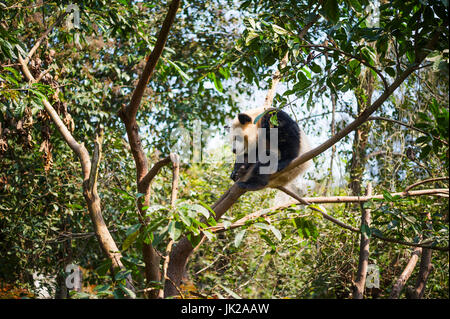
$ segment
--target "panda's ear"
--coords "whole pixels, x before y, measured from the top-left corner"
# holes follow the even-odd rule
[[[238,116],[238,117],[240,124],[244,125],[245,124],[249,122],[251,122],[251,116],[250,118],[247,114],[243,113],[239,113]]]

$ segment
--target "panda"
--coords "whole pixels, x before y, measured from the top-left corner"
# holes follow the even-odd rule
[[[284,111],[271,108],[257,108],[240,113],[233,120],[231,124],[231,131],[232,147],[233,151],[236,155],[236,160],[233,171],[230,177],[233,181],[237,182],[239,187],[248,190],[259,190],[267,187],[276,188],[283,187],[307,170],[311,165],[312,161],[310,160],[294,168],[284,171],[275,178],[270,179],[270,176],[275,172],[281,171],[289,165],[295,158],[311,149],[306,136],[295,121]],[[250,154],[257,154],[262,143],[266,149],[266,155],[276,152],[277,157],[276,168],[272,173],[264,173],[264,167],[267,167],[268,163],[264,163],[260,160],[260,156],[254,156],[252,161]],[[277,149],[270,149],[270,128],[278,128]],[[259,136],[259,134],[264,134],[264,130],[260,130],[265,128],[265,136]],[[270,121],[273,115],[277,119]],[[261,141],[265,141],[265,145]]]

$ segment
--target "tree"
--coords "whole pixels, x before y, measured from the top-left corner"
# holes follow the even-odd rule
[[[234,184],[218,199],[230,182],[225,182],[227,165],[181,164],[168,137],[178,125],[190,128],[196,119],[217,131],[237,109],[236,95],[251,94],[255,86],[268,92],[264,104],[287,109],[298,119],[313,111],[319,102],[326,114],[348,113],[352,120],[339,122],[330,138],[291,163],[290,168],[313,158],[318,163],[322,154],[341,141],[347,142],[355,130],[348,174],[354,195],[360,196],[365,182],[375,175],[374,195],[365,199],[338,197],[335,202],[357,202],[367,218],[369,210],[373,220],[355,228],[356,219],[347,217],[340,205],[332,206],[333,215],[313,203],[323,200],[315,197],[303,198],[282,189],[312,211],[294,209],[294,217],[288,217],[299,236],[308,242],[319,241],[320,217],[335,224],[331,230],[320,229],[336,238],[340,228],[377,240],[373,251],[387,261],[384,245],[399,245],[423,248],[421,268],[413,295],[421,298],[430,272],[431,250],[448,251],[448,227],[440,214],[447,205],[448,190],[439,187],[448,177],[448,50],[448,5],[441,1],[429,1],[427,5],[413,1],[380,2],[378,19],[371,22],[370,3],[365,1],[243,1],[236,19],[244,18],[245,31],[230,28],[231,17],[224,14],[235,2],[193,1],[186,6],[175,0],[168,4],[126,1],[109,4],[103,1],[80,2],[81,24],[78,29],[69,30],[62,24],[70,15],[64,4],[13,2],[4,5],[0,30],[2,66],[0,100],[2,107],[0,142],[4,170],[1,223],[15,235],[14,219],[23,208],[27,218],[20,218],[19,228],[29,232],[30,224],[47,226],[47,233],[35,232],[19,240],[2,232],[2,255],[9,256],[4,267],[11,280],[28,281],[13,271],[15,263],[28,270],[42,268],[43,261],[38,257],[33,265],[24,261],[23,254],[33,248],[30,238],[38,237],[46,255],[55,249],[48,242],[59,245],[49,266],[69,263],[85,249],[76,242],[78,232],[84,239],[94,235],[106,259],[103,263],[92,241],[85,262],[97,268],[96,280],[104,284],[96,291],[99,296],[130,297],[166,297],[185,294],[180,282],[186,282],[188,259],[201,263],[192,253],[201,249],[206,252],[216,244],[208,242],[231,230],[238,228],[234,244],[237,250],[249,229],[255,227],[270,252],[261,267],[275,258],[270,257],[284,244],[273,242],[282,238],[283,218],[274,226],[266,213],[258,214],[252,205],[245,206],[247,199],[270,197],[272,193],[248,194]],[[419,212],[431,202],[426,196],[415,201],[413,190],[397,191],[430,177],[435,189],[418,191],[420,195],[445,196],[428,214],[412,217],[410,213]],[[347,276],[340,290],[337,277],[336,294],[344,297],[353,263],[346,260],[344,266]],[[402,136],[405,142],[396,165],[386,161],[399,152],[392,136]],[[219,223],[227,212],[238,214],[236,224]],[[390,156],[379,157],[379,135],[383,141],[393,140],[383,151]],[[194,191],[206,176],[215,181],[216,190],[207,183]],[[236,212],[235,205],[242,205],[253,220]],[[37,205],[22,204],[24,196],[36,199]],[[353,243],[341,253],[351,259]],[[338,148],[339,156],[348,157],[346,146]],[[88,224],[82,208],[88,207],[90,219]],[[72,154],[81,165],[82,180]],[[364,276],[359,276],[358,287],[364,287]],[[103,277],[109,267],[112,271],[109,280]],[[345,187],[338,186],[336,193],[345,194]],[[322,290],[324,283],[319,280],[313,283]],[[40,219],[32,214],[42,207]],[[367,264],[370,257],[366,255],[359,262]],[[347,206],[346,210],[356,212],[355,206]],[[368,163],[379,170],[374,174]],[[173,165],[171,173],[163,167]],[[309,130],[315,131],[312,119]]]

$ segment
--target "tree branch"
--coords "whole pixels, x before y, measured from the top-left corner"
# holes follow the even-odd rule
[[[179,155],[174,153],[170,153],[170,158],[173,164],[173,172],[172,183],[171,202],[171,206],[174,207],[177,198],[178,190],[179,178],[180,160]]]
[[[92,192],[96,192],[97,186],[97,181],[99,165],[102,153],[102,149],[103,135],[104,133],[103,128],[99,128],[99,132],[97,134],[94,144],[95,144],[94,149],[93,157],[92,158],[92,162],[89,180],[89,190]]]
[[[169,32],[174,21],[176,13],[180,4],[181,0],[172,0],[162,26],[159,33],[154,47],[147,59],[146,64],[132,95],[130,102],[127,107],[122,107],[118,114],[125,126],[131,151],[136,165],[136,179],[138,192],[144,194],[144,203],[138,201],[138,208],[141,213],[144,205],[148,205],[150,197],[149,187],[151,181],[162,166],[156,168],[149,173],[148,170],[148,161],[142,146],[138,125],[136,120],[136,116],[146,87],[152,75],[165,46]],[[148,282],[161,280],[160,258],[151,244],[144,244],[142,246],[145,268],[145,274]],[[158,291],[153,291],[150,297],[157,297]]]
[[[361,230],[360,247],[358,269],[353,289],[353,299],[363,299],[365,285],[368,266],[369,254],[369,248],[370,240],[367,231],[363,231],[363,229],[367,230],[370,229],[371,215],[371,210],[364,207],[362,203],[360,204],[362,214],[361,219]],[[367,186],[366,192],[366,196],[372,196],[372,185],[370,181]]]
[[[41,100],[46,111],[62,136],[65,141],[77,156],[79,158],[83,174],[83,193],[94,228],[95,233],[101,248],[104,253],[112,262],[112,266],[113,270],[124,267],[121,261],[122,256],[118,248],[107,227],[102,215],[100,200],[95,185],[96,177],[100,156],[94,159],[95,171],[92,176],[90,155],[84,145],[77,142],[48,100],[45,97]],[[21,64],[23,73],[26,79],[30,82],[34,82],[34,78],[29,70],[27,65],[19,52],[18,57],[19,63]],[[130,275],[127,279],[127,286],[134,291]],[[98,148],[98,155],[100,155],[100,149]]]
[[[415,267],[419,257],[421,255],[422,249],[421,247],[416,247],[413,251],[411,255],[411,257],[403,271],[395,283],[391,291],[390,298],[393,299],[397,299],[400,295],[401,292],[404,287],[404,286],[411,275]]]
[[[334,47],[322,44],[309,44],[305,45],[300,45],[300,47],[317,48],[322,48],[326,50],[331,50],[339,53],[340,54],[354,59],[365,65],[367,67],[371,69],[379,76],[383,83],[385,90],[387,90],[389,86],[387,81],[385,77],[382,75],[381,71],[376,68],[362,58],[356,56],[346,52]]]
[[[420,55],[416,57],[416,62],[411,65],[398,76],[390,86],[386,87],[384,91],[378,99],[370,106],[363,111],[357,118],[338,133],[317,147],[301,155],[294,160],[283,170],[272,175],[271,179],[277,178],[283,171],[291,169],[300,165],[322,153],[335,144],[361,125],[368,120],[368,119],[390,96],[404,81],[407,77],[419,68],[422,62],[430,51],[436,44],[440,35],[439,28],[437,28],[433,36],[422,51]]]
[[[139,187],[142,189],[148,189],[154,177],[156,176],[163,166],[168,165],[171,161],[170,156],[169,156],[154,164],[154,165],[148,173],[141,179]]]
[[[301,198],[294,193],[285,188],[279,190],[286,192],[289,196],[293,197],[297,200],[285,204],[261,210],[245,216],[234,223],[225,229],[224,225],[220,223],[215,226],[208,228],[211,232],[221,232],[226,230],[244,226],[247,221],[271,214],[275,211],[282,210],[291,206],[301,204],[306,205],[317,204],[358,202],[362,204],[367,201],[373,199],[383,199],[383,195],[361,196],[345,196],[323,197],[305,197]],[[424,247],[441,251],[448,251],[448,247],[430,247],[429,240],[423,242],[419,244],[407,242],[389,238],[377,236],[373,233],[372,236],[384,241],[415,247]],[[420,190],[407,193],[391,193],[391,196],[420,196],[422,195],[435,196],[444,191],[448,192],[448,189],[434,189],[432,190]],[[355,228],[344,223],[326,214],[322,211],[311,206],[310,208],[319,212],[323,215],[323,217],[342,227],[351,231],[360,233],[360,229]]]
[[[170,30],[175,18],[178,9],[180,4],[180,0],[172,0],[169,9],[162,26],[157,38],[154,48],[149,56],[146,64],[140,78],[138,83],[134,91],[130,102],[126,109],[121,109],[127,119],[135,118],[146,87],[148,82],[152,75],[158,61],[162,53],[166,43],[168,36]]]
[[[449,145],[448,142],[447,142],[424,131],[411,125],[392,119],[384,117],[374,116],[372,116],[368,118],[368,122],[370,120],[375,120],[387,121],[401,125],[407,127],[411,129],[430,136],[435,139],[439,140],[442,143],[448,146]]]
[[[449,180],[449,177],[438,177],[436,178],[432,178],[420,181],[406,187],[404,192],[407,193],[413,188],[420,185],[431,182],[439,181],[444,180]]]
[[[66,11],[58,16],[55,21],[41,36],[36,42],[23,61],[24,62],[26,66],[28,64],[32,57],[43,41],[53,29],[53,28],[61,22],[61,21],[70,13]]]

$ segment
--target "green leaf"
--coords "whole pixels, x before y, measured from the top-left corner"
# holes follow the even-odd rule
[[[214,210],[208,205],[202,201],[199,201],[200,205],[201,205],[208,210],[211,214],[211,216],[215,216],[216,215]]]
[[[273,251],[277,250],[276,249],[276,246],[272,240],[267,235],[263,234],[261,234],[260,237],[270,246]]]
[[[363,9],[359,1],[357,0],[348,0],[351,6],[356,12],[361,13],[363,12]]]
[[[173,66],[180,75],[182,77],[183,81],[190,81],[191,79],[176,63],[168,59],[166,59],[169,64]]]
[[[120,271],[116,273],[114,277],[116,281],[120,281],[125,279],[131,274],[131,270],[126,269],[124,270],[120,270]]]
[[[102,294],[108,294],[112,295],[112,291],[110,291],[111,286],[108,284],[103,284],[96,286],[94,289],[97,293]]]
[[[274,126],[278,126],[277,114],[276,113],[274,114],[270,117],[270,123]]]
[[[237,249],[239,247],[244,237],[246,230],[244,229],[237,233],[237,234],[234,240],[234,245]]]
[[[323,8],[325,12],[326,17],[334,24],[337,23],[337,22],[339,18],[339,9],[337,0],[326,0],[323,6]]]
[[[385,70],[386,73],[390,76],[394,78],[396,74],[396,70],[395,72],[394,68],[390,67],[386,67]]]
[[[272,27],[273,31],[278,34],[283,35],[288,34],[289,32],[283,28],[277,25],[273,24]]]
[[[138,230],[133,233],[130,234],[124,241],[122,245],[122,250],[124,251],[128,249],[135,241],[139,234],[139,230]]]
[[[218,77],[214,76],[213,78],[214,84],[215,87],[218,92],[223,93],[223,88],[222,83]]]
[[[203,234],[206,236],[208,240],[213,241],[216,239],[216,235],[211,232],[207,230],[205,230],[204,229]]]
[[[134,225],[129,227],[128,228],[126,232],[126,236],[130,236],[129,235],[134,233],[139,230],[142,225],[143,224],[138,223]]]
[[[255,117],[254,123],[252,124],[256,124],[261,118],[263,116],[268,112],[269,112],[269,110],[265,110],[264,112]]]
[[[106,274],[111,267],[112,266],[112,262],[111,259],[108,258],[100,264],[101,265],[96,268],[96,272],[99,276],[103,276],[106,275]]]
[[[270,230],[270,226],[269,224],[261,223],[255,223],[254,226],[261,229]]]
[[[280,241],[281,241],[282,237],[282,235],[280,231],[272,225],[270,225],[270,229],[276,238]]]
[[[421,136],[417,138],[416,141],[417,144],[425,144],[429,142],[430,142],[431,138],[428,136]]]
[[[190,218],[185,215],[185,214],[180,211],[178,214],[179,217],[184,224],[189,227],[192,223]]]
[[[310,65],[310,69],[315,73],[321,73],[322,71],[321,67],[317,64],[313,62]]]
[[[195,211],[201,214],[206,218],[209,218],[210,216],[210,210],[209,210],[205,207],[201,205],[197,204],[193,204],[189,206],[191,207],[190,208]]]
[[[219,286],[223,289],[231,296],[236,299],[242,299],[242,298],[231,290],[224,286],[220,284],[217,285]]]
[[[391,195],[388,191],[384,190],[383,191],[383,198],[387,201],[392,201],[390,202],[394,201],[393,197]]]
[[[252,40],[260,36],[259,35],[259,34],[253,31],[249,31],[245,39],[245,44],[248,45],[249,45]]]
[[[420,154],[420,159],[422,159],[422,160],[426,158],[429,154],[431,150],[431,146],[430,145],[426,145],[426,146],[422,148],[422,152]]]
[[[371,230],[369,226],[365,224],[362,224],[361,227],[361,233],[367,235],[368,238],[370,238],[371,234]]]
[[[136,297],[136,294],[130,289],[125,286],[126,285],[120,284],[119,285],[120,289],[129,296],[133,299],[137,298]]]
[[[168,231],[170,238],[175,241],[181,236],[182,232],[182,224],[179,222],[175,221],[171,221],[169,224]]]

